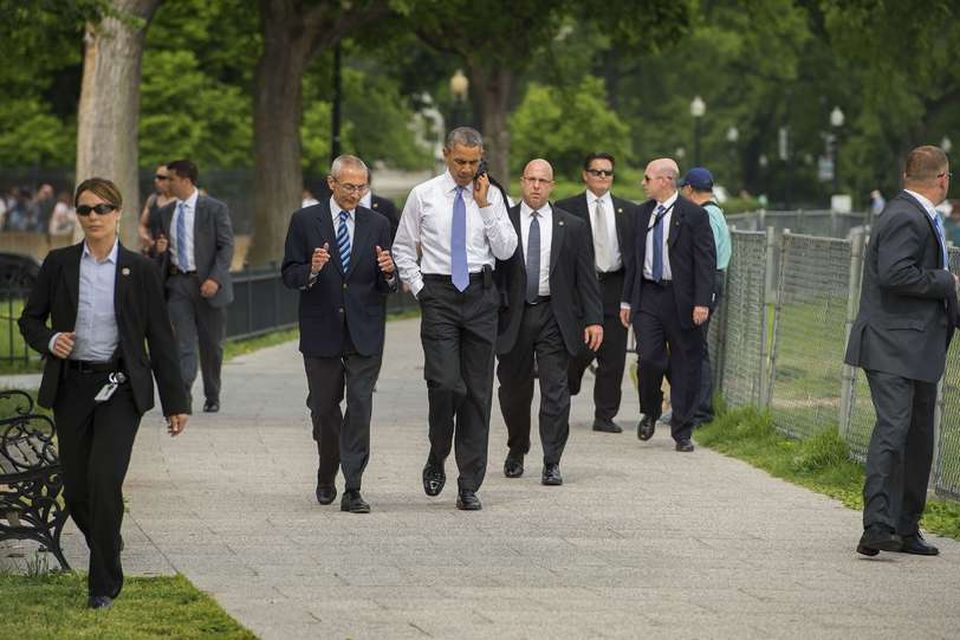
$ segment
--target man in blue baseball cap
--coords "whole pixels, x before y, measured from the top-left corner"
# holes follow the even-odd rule
[[[711,309],[710,318],[712,318],[720,303],[724,285],[725,272],[729,264],[731,253],[731,237],[726,222],[724,212],[714,198],[713,190],[714,182],[710,171],[702,167],[691,168],[680,182],[680,192],[682,196],[707,210],[716,248],[716,267],[713,302]],[[714,416],[712,399],[713,389],[708,346],[704,341],[699,401],[693,419],[695,426],[712,421]],[[704,334],[708,331],[705,323]]]

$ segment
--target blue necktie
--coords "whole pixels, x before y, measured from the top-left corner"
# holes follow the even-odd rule
[[[529,229],[527,248],[526,271],[527,278],[526,289],[526,301],[532,304],[536,304],[539,294],[540,270],[540,259],[541,247],[540,236],[539,215],[536,210],[531,213],[532,218]]]
[[[349,216],[349,212],[341,210],[339,214],[339,222],[337,234],[337,239],[338,251],[341,263],[344,273],[348,271],[350,262],[351,246],[347,223]]]
[[[177,241],[177,252],[178,266],[181,272],[186,272],[189,270],[189,264],[187,248],[186,214],[184,202],[180,202],[178,206],[178,218],[176,227]]]
[[[934,222],[934,226],[938,237],[938,241],[941,252],[942,264],[941,263],[942,268],[947,269],[948,267],[948,255],[945,237],[945,234],[941,219],[939,214],[935,214],[933,218]]]
[[[458,185],[454,201],[451,234],[451,279],[454,286],[461,292],[465,291],[469,284],[469,275],[467,262],[466,239],[466,209],[462,194],[464,187]]]
[[[652,279],[657,282],[661,281],[663,277],[663,227],[662,222],[665,209],[664,205],[659,205],[656,210],[656,217],[653,232],[653,248],[652,271]]]

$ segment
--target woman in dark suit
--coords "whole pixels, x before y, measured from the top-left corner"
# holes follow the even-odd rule
[[[152,261],[121,246],[117,238],[123,198],[112,181],[93,177],[78,186],[74,200],[84,242],[49,252],[19,321],[21,332],[31,347],[47,356],[38,399],[39,405],[53,409],[64,482],[65,503],[90,548],[88,607],[97,609],[109,607],[122,589],[123,575],[120,560],[123,506],[122,487],[140,418],[153,407],[155,375],[170,435],[177,436],[187,423],[187,405],[173,334],[166,308],[159,272]]]

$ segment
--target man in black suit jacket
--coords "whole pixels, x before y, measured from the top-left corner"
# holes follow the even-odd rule
[[[508,453],[504,466],[505,476],[512,478],[523,474],[523,458],[530,449],[531,405],[533,394],[533,365],[536,357],[541,395],[539,427],[543,451],[542,484],[562,485],[559,463],[569,432],[570,395],[567,379],[569,361],[584,345],[595,352],[603,341],[602,308],[599,288],[593,266],[593,255],[586,223],[548,202],[554,184],[552,167],[546,160],[534,159],[526,165],[521,181],[523,201],[509,210],[509,216],[521,241],[511,259],[497,261],[495,272],[504,301],[499,314],[497,339],[499,400],[508,431]]]
[[[119,190],[110,181],[94,177],[78,185],[75,203],[85,242],[49,252],[18,323],[27,344],[47,357],[37,402],[53,410],[67,507],[90,548],[88,587],[90,608],[108,608],[122,589],[123,575],[120,560],[121,541],[120,532],[124,510],[122,487],[141,416],[154,406],[153,370],[171,435],[179,435],[187,421],[187,405],[159,274],[150,260],[119,245],[117,233],[122,202]]]
[[[233,229],[227,204],[201,193],[196,188],[198,169],[190,160],[178,160],[167,165],[170,191],[177,199],[157,212],[161,234],[156,246],[162,270],[166,278],[166,294],[180,354],[181,370],[189,399],[197,373],[198,348],[205,400],[204,412],[217,412],[220,408],[221,372],[226,321],[225,307],[233,301],[233,289],[230,271],[234,248]]]
[[[320,504],[330,504],[336,496],[335,479],[338,468],[342,466],[345,484],[340,510],[365,514],[371,510],[360,494],[362,475],[368,460],[373,391],[380,369],[384,344],[386,297],[399,283],[390,253],[390,227],[387,218],[357,204],[368,187],[366,165],[356,156],[343,155],[333,161],[328,182],[333,196],[315,205],[296,211],[291,218],[281,270],[285,286],[301,290],[299,311],[300,343],[309,389],[307,404],[310,409],[319,458],[316,497]],[[346,414],[340,411],[346,390]]]
[[[638,205],[612,195],[610,190],[613,183],[615,161],[611,153],[595,152],[586,156],[582,176],[587,188],[584,192],[556,203],[557,207],[574,214],[586,222],[591,235],[597,278],[600,284],[603,303],[603,341],[599,350],[594,352],[583,346],[571,361],[568,376],[571,395],[576,395],[580,390],[583,374],[595,357],[597,362],[593,396],[595,408],[594,431],[620,433],[623,429],[613,421],[620,408],[622,380],[625,366],[628,329],[620,323],[619,312],[624,280],[624,265],[630,261],[633,250],[633,230]]]
[[[644,188],[650,200],[640,205],[636,227],[634,257],[627,266],[621,307],[621,320],[626,327],[632,318],[639,357],[639,388],[642,417],[638,425],[638,438],[646,441],[653,435],[657,419],[661,413],[663,377],[670,370],[672,416],[670,424],[677,451],[690,452],[694,449],[691,439],[694,414],[697,404],[705,336],[703,327],[708,318],[713,296],[716,251],[707,211],[678,194],[676,183],[679,172],[676,162],[668,157],[650,161],[645,170]]]
[[[934,207],[945,199],[949,187],[950,175],[947,157],[939,147],[925,146],[913,150],[905,161],[904,190],[890,201],[876,219],[865,257],[859,313],[850,333],[845,363],[864,368],[876,413],[876,422],[868,449],[864,490],[863,534],[856,551],[873,556],[881,550],[935,556],[939,550],[924,541],[917,525],[924,509],[933,451],[934,419],[938,381],[944,372],[946,352],[957,322],[957,277],[948,270],[946,241],[941,220]]]

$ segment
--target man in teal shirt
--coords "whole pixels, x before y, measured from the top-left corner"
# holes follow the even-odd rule
[[[715,276],[714,295],[709,318],[712,319],[715,311],[719,306],[724,286],[725,273],[731,257],[731,237],[726,222],[724,212],[714,200],[712,175],[705,167],[694,167],[688,171],[680,183],[682,196],[702,207],[707,211],[716,246],[717,268]],[[698,408],[694,416],[694,426],[712,421],[714,415],[712,399],[713,393],[712,376],[709,358],[709,349],[705,340],[702,362],[700,394]],[[701,329],[706,333],[709,325],[705,322]]]

